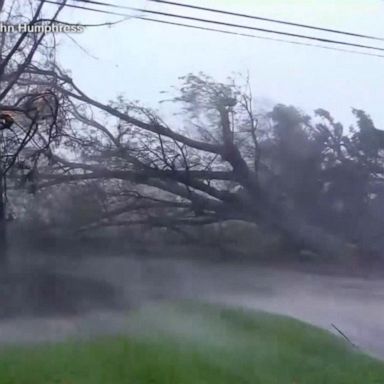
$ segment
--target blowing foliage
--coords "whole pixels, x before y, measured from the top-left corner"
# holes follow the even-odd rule
[[[65,103],[69,127],[60,148],[49,153],[50,163],[40,163],[38,184],[39,195],[67,194],[67,200],[76,199],[74,190],[87,188],[91,191],[89,203],[94,205],[93,214],[84,216],[73,229],[82,233],[114,227],[125,233],[138,229],[166,228],[196,242],[197,227],[235,221],[250,223],[266,233],[277,234],[287,248],[308,249],[324,256],[337,257],[342,255],[352,258],[369,255],[379,255],[383,246],[381,233],[382,221],[379,213],[383,208],[383,134],[364,111],[353,109],[357,125],[347,129],[325,110],[317,109],[312,117],[291,106],[278,104],[271,111],[262,111],[256,104],[248,83],[241,87],[231,80],[220,84],[204,74],[190,74],[180,79],[181,84],[167,101],[178,104],[180,113],[168,123],[155,111],[120,97],[106,104],[86,96],[63,71],[47,71],[42,69],[36,71]],[[69,187],[62,190],[63,183]]]
[[[0,95],[0,253],[5,254],[7,219],[14,219],[13,230],[34,228],[48,237],[53,233],[118,233],[122,235],[137,233],[139,237],[147,230],[159,229],[165,239],[172,232],[194,243],[201,238],[199,228],[205,227],[235,229],[227,223],[242,222],[257,228],[259,233],[277,236],[287,250],[307,249],[321,256],[335,257],[344,256],[355,259],[369,255],[380,255],[382,249],[383,169],[384,134],[364,111],[353,109],[357,124],[347,129],[327,111],[319,108],[311,117],[292,106],[278,104],[269,111],[262,110],[254,98],[248,81],[239,86],[232,78],[221,84],[203,73],[185,75],[164,102],[172,103],[168,110],[178,110],[177,116],[165,118],[156,111],[121,97],[106,103],[86,95],[56,60],[55,35],[22,33],[5,37],[0,41],[0,81],[2,88]],[[2,4],[1,14],[5,22],[20,20],[20,10],[28,9],[30,24],[61,22],[57,18],[65,4],[58,4],[51,16],[43,13],[44,1],[31,5],[20,0],[15,3],[16,9]],[[27,189],[33,196],[25,195]]]

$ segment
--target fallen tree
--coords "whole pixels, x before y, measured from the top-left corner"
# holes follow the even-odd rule
[[[318,122],[313,123],[310,118],[291,107],[279,105],[269,114],[256,113],[252,93],[248,87],[242,88],[233,83],[221,84],[203,75],[189,75],[184,78],[179,95],[171,100],[182,104],[183,108],[178,120],[179,128],[171,128],[156,112],[120,98],[116,101],[105,104],[88,96],[77,87],[69,76],[59,70],[29,69],[30,73],[40,77],[40,85],[54,84],[54,89],[66,103],[72,129],[66,135],[66,154],[52,151],[48,154],[53,166],[41,168],[38,180],[40,190],[64,183],[98,182],[103,186],[108,204],[97,220],[81,228],[85,230],[99,227],[147,224],[151,226],[180,230],[185,227],[232,220],[243,220],[282,234],[295,246],[330,256],[351,255],[363,242],[356,235],[356,227],[362,211],[366,212],[366,199],[374,185],[381,182],[382,166],[379,147],[372,158],[372,149],[362,148],[362,132],[371,136],[374,127],[369,127],[370,118],[361,111],[355,111],[359,121],[359,132],[344,135],[342,125],[334,121],[327,111],[321,110],[316,111]],[[351,196],[341,191],[353,185]],[[348,176],[341,181],[337,178],[340,174]],[[341,220],[341,225],[334,227],[335,220]]]

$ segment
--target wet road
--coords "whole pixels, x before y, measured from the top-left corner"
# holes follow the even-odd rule
[[[0,343],[23,343],[59,340],[81,336],[86,337],[101,334],[123,332],[127,325],[126,319],[128,311],[144,302],[180,298],[195,299],[254,309],[264,310],[294,317],[324,328],[336,333],[333,324],[349,337],[351,341],[365,351],[384,359],[384,280],[328,276],[249,266],[195,262],[182,260],[130,259],[118,257],[104,258],[84,258],[80,260],[61,261],[55,262],[55,268],[73,276],[92,278],[109,282],[119,290],[123,309],[90,311],[83,315],[51,318],[25,318],[2,320],[0,324]]]

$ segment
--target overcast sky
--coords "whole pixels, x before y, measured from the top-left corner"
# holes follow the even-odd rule
[[[72,70],[76,82],[90,95],[103,101],[122,93],[130,99],[137,99],[152,107],[162,98],[160,92],[178,84],[178,77],[187,73],[202,71],[220,81],[235,72],[250,73],[254,94],[262,100],[274,103],[280,102],[295,105],[308,112],[319,107],[329,109],[338,120],[348,124],[352,122],[351,107],[366,109],[374,119],[378,128],[384,129],[383,91],[384,87],[384,58],[366,56],[264,40],[220,34],[130,19],[112,27],[88,27],[83,34],[70,35],[91,55],[86,54],[67,38],[62,37],[60,57],[63,66]],[[180,0],[189,3],[319,26],[384,37],[384,2],[377,0],[332,1],[328,0],[218,0],[214,1]],[[308,34],[384,47],[384,42],[358,39],[281,26],[275,24],[232,17],[221,17],[224,21],[247,24],[260,27]],[[189,11],[185,9],[155,4],[144,0],[105,0],[113,4],[128,5],[218,19],[215,15]],[[116,20],[120,17],[102,15],[88,11],[70,10],[66,16],[77,22],[93,23]],[[257,32],[243,31],[260,36],[273,36]]]

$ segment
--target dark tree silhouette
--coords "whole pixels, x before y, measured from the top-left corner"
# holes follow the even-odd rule
[[[233,220],[244,220],[281,234],[296,248],[307,248],[328,256],[350,255],[356,252],[357,246],[367,246],[366,232],[360,229],[362,221],[368,220],[371,192],[381,180],[383,168],[379,150],[373,154],[364,144],[362,123],[359,119],[357,134],[345,132],[343,126],[335,121],[327,111],[320,109],[316,111],[316,118],[312,119],[292,107],[277,105],[270,114],[257,114],[249,87],[241,88],[231,81],[227,84],[218,83],[203,74],[184,76],[179,95],[171,100],[183,105],[178,128],[171,128],[153,111],[120,98],[114,102],[104,104],[85,95],[64,72],[38,70],[38,75],[47,77],[46,84],[56,83],[55,90],[71,107],[72,131],[67,137],[67,157],[52,153],[53,166],[40,171],[40,188],[64,183],[81,183],[98,180],[104,182],[109,201],[99,219],[81,228],[88,229],[106,226],[126,226],[143,224],[179,230],[183,227]]]
[[[19,33],[2,33],[0,39],[0,258],[4,263],[6,259],[6,235],[7,221],[12,217],[6,206],[9,179],[17,173],[21,173],[24,180],[29,182],[29,186],[33,189],[33,179],[38,158],[58,136],[60,128],[60,102],[52,87],[48,85],[43,87],[39,85],[34,71],[38,68],[48,69],[54,67],[55,40],[53,35],[48,36],[45,32],[39,33],[21,32]],[[50,25],[55,22],[66,2],[60,2],[49,19],[44,13],[45,0],[33,3],[15,0],[0,2],[0,21],[5,24],[27,23],[25,19],[29,18],[29,26],[37,25],[43,23]]]

